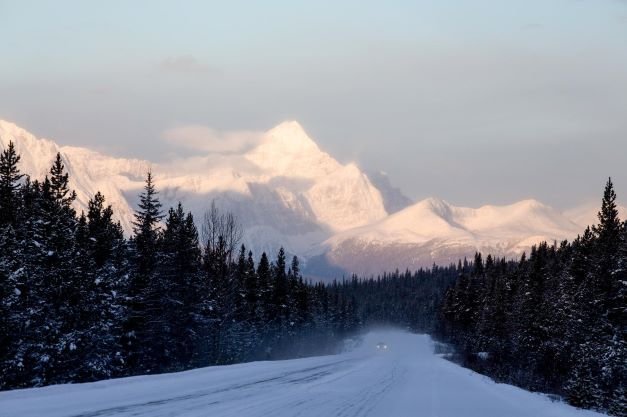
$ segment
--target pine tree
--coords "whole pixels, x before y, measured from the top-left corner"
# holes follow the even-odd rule
[[[77,223],[74,211],[71,207],[73,194],[67,188],[67,182],[55,182],[55,187],[47,177],[43,183],[26,181],[20,192],[22,205],[17,213],[16,227],[15,269],[11,276],[14,281],[14,293],[18,295],[12,302],[14,312],[19,312],[12,321],[18,325],[15,348],[5,374],[13,387],[28,384],[42,385],[57,382],[65,382],[73,364],[67,359],[70,348],[77,340],[76,325],[82,318],[80,313],[82,299],[81,270],[76,252],[75,236]],[[67,177],[62,164],[51,169],[54,181]],[[67,192],[63,198],[59,198],[59,193]]]
[[[246,269],[244,286],[246,303],[248,307],[248,319],[252,326],[256,328],[261,318],[261,314],[259,302],[260,296],[260,291],[258,279],[253,258],[252,251],[249,251],[245,267]]]
[[[18,233],[16,250],[7,253],[18,254],[11,268],[14,272],[10,276],[14,281],[15,293],[19,295],[13,299],[10,305],[11,311],[8,317],[13,328],[13,336],[0,373],[0,385],[13,388],[42,384],[46,382],[50,359],[48,335],[55,336],[57,328],[54,314],[50,316],[49,294],[51,290],[46,281],[47,272],[45,268],[48,257],[48,250],[44,242],[47,232],[43,211],[44,201],[41,183],[35,181],[31,183],[28,178],[20,190],[20,195],[23,205],[18,212]],[[47,324],[49,332],[42,332]],[[7,257],[3,256],[3,263],[7,261]]]
[[[247,276],[248,271],[246,257],[246,248],[244,244],[242,244],[237,259],[237,263],[233,273],[233,284],[234,290],[233,303],[232,307],[234,311],[233,314],[236,321],[244,322],[248,320],[248,313],[249,309],[247,304],[246,293],[246,282],[248,281]]]
[[[263,252],[257,267],[257,271],[259,290],[259,296],[260,304],[263,306],[262,311],[262,319],[267,325],[272,314],[270,311],[273,294],[273,290],[271,268],[268,258],[265,252]]]
[[[77,225],[76,213],[72,206],[77,194],[69,188],[69,175],[65,170],[60,154],[58,154],[50,170],[50,177],[45,178],[42,189],[43,194],[42,209],[45,232],[42,243],[46,251],[46,260],[39,265],[42,269],[42,299],[45,304],[46,323],[42,331],[49,329],[46,339],[47,351],[43,356],[47,370],[46,380],[42,383],[65,382],[69,372],[75,367],[75,362],[67,359],[74,356],[73,352],[78,345],[80,337],[75,329],[83,323],[82,308],[86,280],[93,279],[92,272],[84,269],[77,252],[75,236]]]
[[[293,301],[292,304],[294,312],[294,319],[298,324],[299,326],[304,327],[308,324],[310,320],[309,299],[307,291],[307,287],[300,272],[300,265],[298,257],[294,256],[292,260],[291,267],[292,276],[290,293]]]
[[[282,319],[284,319],[288,312],[287,307],[287,299],[288,285],[286,271],[286,258],[284,249],[281,247],[277,255],[277,258],[273,270],[273,297],[272,301],[273,305],[273,309],[271,319],[281,323]]]
[[[88,203],[88,208],[87,219],[88,223],[87,230],[88,238],[86,244],[93,259],[97,267],[102,267],[114,254],[115,249],[118,247],[123,239],[123,233],[120,226],[113,221],[113,211],[110,205],[105,207],[105,197],[98,191],[93,198]]]
[[[158,270],[151,278],[147,287],[145,300],[150,323],[147,329],[150,346],[148,355],[153,362],[150,368],[161,371],[173,371],[187,368],[191,364],[195,343],[195,315],[197,311],[198,293],[194,290],[197,286],[197,279],[200,269],[200,252],[197,233],[191,214],[186,215],[180,202],[176,209],[171,208],[168,213],[166,224],[160,243],[161,249],[157,260]]]
[[[616,204],[616,194],[610,177],[605,186],[601,209],[598,214],[599,223],[595,230],[599,240],[599,245],[604,253],[615,253],[618,245],[621,229],[621,224],[618,211]]]
[[[158,192],[156,190],[151,171],[148,171],[144,191],[140,196],[139,208],[135,213],[135,219],[133,223],[135,236],[134,237],[134,243],[136,248],[138,260],[139,274],[145,274],[153,270],[156,260],[156,250],[160,232],[159,222],[164,218],[161,209],[162,206],[157,196]]]
[[[51,198],[61,207],[66,210],[74,216],[74,212],[71,208],[71,205],[76,198],[76,192],[69,189],[69,174],[65,171],[65,167],[60,153],[57,153],[55,160],[50,170],[50,190]]]
[[[259,347],[263,352],[263,359],[270,359],[271,344],[271,340],[274,336],[275,326],[272,320],[276,314],[273,303],[273,289],[271,265],[265,252],[263,252],[258,263],[256,273],[258,281],[258,318],[260,322],[259,327],[259,333],[260,340]]]
[[[135,372],[142,370],[149,372],[154,371],[159,355],[154,352],[161,346],[151,344],[151,337],[155,337],[154,329],[157,324],[155,316],[158,312],[155,290],[159,285],[151,281],[155,280],[160,234],[159,222],[163,217],[151,171],[147,175],[144,191],[140,196],[139,207],[135,214],[135,219],[133,223],[135,234],[132,240],[133,247],[135,254],[135,269],[131,275],[128,287],[129,303],[128,307],[129,313],[124,328],[124,336],[122,342],[127,351],[128,365],[131,370]]]
[[[0,155],[0,227],[9,224],[14,224],[19,204],[17,193],[19,186],[19,182],[23,175],[19,172],[18,165],[21,157],[16,153],[14,143],[10,141],[8,147]]]
[[[15,307],[18,303],[20,293],[18,280],[15,271],[19,271],[20,257],[18,239],[16,232],[18,211],[20,211],[19,181],[22,177],[18,169],[20,156],[16,154],[14,145],[12,141],[0,155],[0,304],[0,375],[9,375],[11,364],[5,359],[15,352],[19,326],[19,315]],[[0,376],[0,389],[4,388],[7,383],[4,377]]]

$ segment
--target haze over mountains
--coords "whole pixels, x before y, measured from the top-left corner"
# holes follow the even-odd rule
[[[402,269],[454,262],[479,250],[509,257],[518,256],[534,243],[574,238],[588,224],[593,223],[598,206],[592,204],[561,212],[534,200],[526,200],[504,206],[485,206],[475,209],[454,206],[440,199],[432,198],[414,203],[395,187],[383,173],[364,173],[355,163],[341,164],[318,146],[296,121],[284,122],[268,131],[248,149],[231,153],[208,153],[163,164],[157,164],[142,160],[111,157],[85,148],[61,146],[50,140],[38,138],[13,123],[0,120],[0,147],[5,148],[12,139],[22,157],[20,169],[34,178],[44,178],[57,151],[61,153],[70,174],[71,187],[77,191],[77,210],[85,210],[88,200],[99,190],[113,207],[125,230],[130,233],[133,212],[138,194],[142,188],[147,170],[153,170],[164,208],[174,206],[179,200],[201,223],[203,214],[213,201],[222,209],[234,212],[245,228],[244,242],[257,256],[263,251],[274,253],[283,245],[288,253],[299,255],[305,262],[305,272],[321,277],[352,273],[369,274],[397,268]]]

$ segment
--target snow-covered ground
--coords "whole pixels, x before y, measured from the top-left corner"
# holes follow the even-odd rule
[[[390,331],[371,333],[365,337],[362,345],[350,352],[339,355],[273,362],[262,362],[207,368],[180,373],[137,377],[83,384],[57,386],[0,393],[0,415],[4,417],[113,416],[224,416],[243,417],[266,416],[276,417],[299,416],[357,416],[492,417],[581,417],[602,415],[594,412],[578,410],[562,403],[552,402],[543,395],[531,393],[509,385],[497,384],[485,377],[451,363],[433,353],[433,345],[428,336]],[[386,352],[378,352],[375,345],[382,340],[390,346]]]

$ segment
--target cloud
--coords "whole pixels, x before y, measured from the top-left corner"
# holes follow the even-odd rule
[[[173,145],[182,146],[189,150],[200,151],[207,153],[221,153],[221,154],[242,152],[258,144],[263,136],[263,132],[242,130],[234,131],[221,131],[202,125],[185,125],[166,130],[163,134],[165,141]]]
[[[203,63],[191,55],[180,55],[182,56],[170,57],[163,60],[160,64],[160,69],[166,72],[175,73],[200,74],[215,74],[219,72],[216,68],[210,66]]]

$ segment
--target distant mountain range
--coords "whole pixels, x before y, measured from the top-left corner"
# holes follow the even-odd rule
[[[266,132],[254,145],[243,151],[232,153],[206,153],[189,158],[158,164],[143,160],[116,158],[85,148],[61,146],[50,140],[38,138],[12,123],[0,119],[0,147],[4,148],[12,140],[22,157],[20,170],[34,178],[44,178],[57,151],[61,154],[70,174],[71,185],[77,192],[77,210],[84,210],[90,197],[100,190],[113,207],[125,230],[130,233],[132,214],[147,171],[153,170],[164,207],[174,206],[179,200],[200,221],[213,200],[222,209],[235,212],[245,229],[244,243],[258,255],[263,251],[274,253],[282,246],[305,261],[305,272],[323,278],[353,273],[374,274],[384,270],[412,268],[454,262],[479,250],[515,258],[536,242],[570,239],[581,233],[587,224],[594,223],[598,207],[587,205],[563,213],[534,200],[526,200],[506,206],[484,206],[476,209],[457,207],[435,197],[414,203],[392,184],[384,173],[365,173],[355,164],[342,164],[320,149],[296,121],[285,122]],[[623,217],[627,211],[621,207]]]

